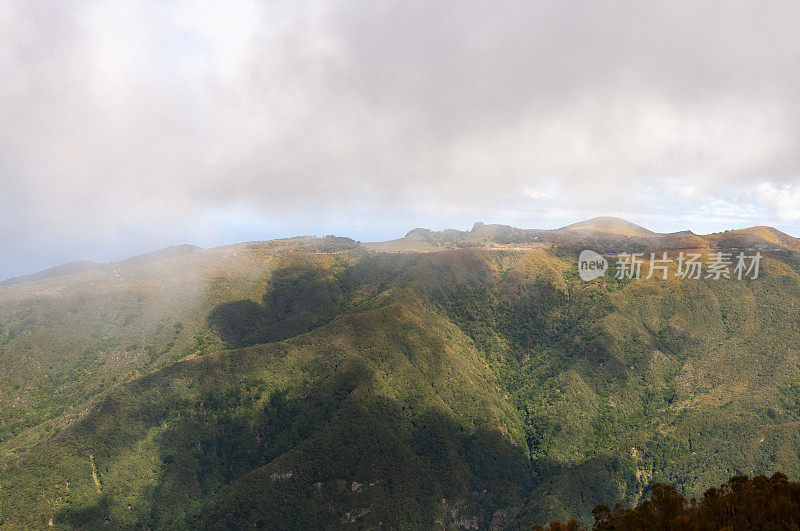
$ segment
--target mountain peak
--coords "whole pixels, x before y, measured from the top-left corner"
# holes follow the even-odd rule
[[[624,236],[653,236],[655,233],[643,227],[618,217],[601,216],[566,226],[558,229],[579,232],[600,232]]]
[[[404,239],[411,240],[424,240],[427,238],[429,238],[433,231],[429,229],[425,228],[416,228],[409,231],[404,237]]]

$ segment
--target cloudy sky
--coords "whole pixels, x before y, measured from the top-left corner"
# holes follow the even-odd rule
[[[301,234],[341,234],[365,241],[396,238],[415,226],[468,229],[476,220],[550,229],[596,215],[617,215],[662,232],[689,228],[698,233],[767,223],[800,237],[800,4],[792,1],[546,2],[459,2],[117,0],[0,0],[0,279],[81,258],[106,262],[183,241],[204,246]]]

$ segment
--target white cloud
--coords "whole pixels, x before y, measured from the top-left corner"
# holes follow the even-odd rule
[[[800,184],[786,184],[779,186],[768,182],[764,182],[755,187],[755,196],[760,206],[766,211],[771,212],[782,222],[795,222],[800,220]]]
[[[398,235],[417,225],[468,227],[475,219],[547,227],[598,214],[618,214],[660,230],[717,230],[727,222],[781,224],[780,228],[800,234],[797,186],[800,176],[800,40],[797,36],[800,7],[793,3],[709,2],[587,4],[583,2],[432,3],[200,1],[140,1],[108,0],[49,2],[10,0],[0,12],[0,204],[0,277],[72,258],[107,259],[184,239],[203,245],[304,232],[344,232],[362,240]]]

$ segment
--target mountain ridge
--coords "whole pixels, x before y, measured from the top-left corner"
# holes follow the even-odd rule
[[[403,237],[389,241],[358,243],[349,238],[330,236],[322,237],[306,236],[224,245],[213,249],[267,244],[287,248],[337,248],[342,250],[351,246],[359,246],[372,251],[395,252],[399,251],[430,252],[451,248],[498,246],[509,247],[547,245],[585,246],[603,252],[628,251],[646,249],[654,251],[727,248],[736,249],[744,248],[763,251],[800,250],[800,240],[773,227],[757,226],[702,235],[686,230],[669,233],[658,233],[618,217],[600,216],[554,229],[523,229],[507,225],[476,222],[470,230],[445,229],[440,231],[423,228],[412,229]],[[37,272],[0,281],[0,286],[5,286],[48,279],[53,277],[101,270],[108,267],[153,262],[206,250],[190,244],[178,244],[147,253],[105,264],[86,261],[71,262]]]
[[[736,281],[661,279],[580,281],[576,270],[577,250],[569,241],[630,249],[648,237],[575,238],[574,230],[558,233],[563,239],[521,241],[531,235],[503,225],[478,225],[462,247],[412,242],[427,251],[377,252],[342,237],[298,238],[230,245],[0,288],[0,517],[11,527],[97,527],[133,527],[296,526],[520,527],[574,515],[589,523],[595,502],[636,504],[654,481],[670,482],[687,495],[696,495],[736,473],[766,474],[778,469],[799,477],[800,359],[796,311],[800,306],[800,262],[797,251],[765,253],[759,278]],[[723,244],[776,235],[746,232],[721,234]]]

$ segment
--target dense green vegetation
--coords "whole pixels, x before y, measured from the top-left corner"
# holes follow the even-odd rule
[[[350,240],[329,238],[316,242],[255,243],[2,288],[0,309],[0,521],[12,527],[116,527],[187,528],[227,526],[310,527],[520,527],[573,517],[588,526],[596,503],[616,501],[632,507],[650,494],[653,481],[671,485],[690,498],[736,474],[770,474],[779,468],[792,477],[800,476],[800,366],[798,357],[800,276],[791,255],[770,254],[760,279],[741,281],[579,281],[574,268],[575,250],[556,248],[523,251],[467,249],[427,253],[367,253]]]

